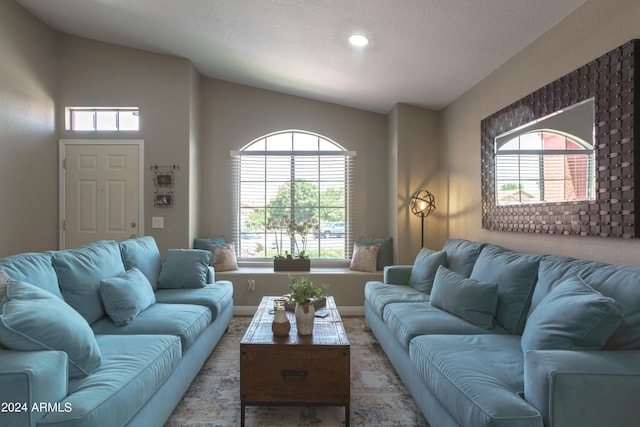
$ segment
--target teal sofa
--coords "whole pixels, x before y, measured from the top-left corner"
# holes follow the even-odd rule
[[[146,236],[121,242],[101,241],[68,250],[21,254],[0,259],[0,271],[10,278],[0,305],[0,341],[6,348],[0,350],[0,426],[85,426],[89,427],[142,426],[162,426],[227,329],[233,314],[233,287],[229,281],[215,281],[214,270],[209,266],[210,252],[200,250],[168,250],[163,260],[153,237]]]
[[[439,252],[422,249],[413,265],[386,267],[383,282],[368,282],[365,286],[365,316],[368,324],[414,400],[432,426],[484,427],[489,426],[534,427],[640,426],[640,406],[637,402],[640,391],[640,268],[620,266],[553,255],[519,253],[498,246],[451,238]]]

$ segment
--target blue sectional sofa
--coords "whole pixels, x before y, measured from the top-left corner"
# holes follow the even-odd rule
[[[640,269],[552,255],[518,253],[498,246],[451,238],[439,252],[422,249],[413,265],[387,267],[383,282],[368,282],[365,287],[365,315],[369,326],[417,404],[433,427],[461,426],[468,427],[484,426],[532,427],[639,426],[640,419]]]
[[[143,237],[122,242],[101,241],[68,250],[22,254],[0,259],[0,272],[9,277],[0,305],[0,343],[7,347],[0,352],[0,426],[145,426],[162,426],[228,327],[233,313],[233,287],[229,281],[215,281],[214,271],[209,266],[210,252],[198,250],[169,250],[163,260],[153,237]]]

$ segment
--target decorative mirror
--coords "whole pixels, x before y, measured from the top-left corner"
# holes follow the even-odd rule
[[[633,40],[568,74],[481,121],[482,193],[482,225],[484,229],[555,234],[632,238],[640,235],[634,219],[636,203],[640,203],[640,196],[636,197],[640,176],[635,158],[635,122],[640,119],[640,115],[634,113],[636,70],[640,70],[635,53],[640,44],[640,40]]]

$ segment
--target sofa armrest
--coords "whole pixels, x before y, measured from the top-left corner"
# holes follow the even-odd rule
[[[547,350],[545,351],[528,351],[525,356],[525,365],[524,392],[526,400],[542,414],[546,426],[601,426],[605,425],[626,426],[640,426],[640,406],[637,401],[640,390],[640,351],[573,351]]]
[[[393,266],[388,266],[384,267],[384,276],[383,280],[385,284],[408,285],[409,279],[411,274],[412,266],[410,265],[395,265]]]
[[[68,363],[67,354],[61,351],[22,351],[0,350],[0,413],[0,425],[33,426],[47,413],[54,404],[61,401],[67,396],[68,388]],[[49,410],[44,406],[49,404]],[[63,406],[58,410],[64,410]]]
[[[207,282],[208,284],[212,284],[215,283],[215,271],[213,267],[211,266],[208,267]]]

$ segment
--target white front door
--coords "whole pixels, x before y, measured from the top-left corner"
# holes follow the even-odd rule
[[[60,140],[61,171],[60,178],[60,215],[61,219],[60,248],[72,248],[91,242],[104,239],[120,241],[143,234],[142,185],[143,142],[115,140],[111,141],[77,140]]]

